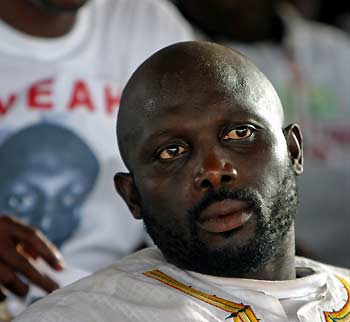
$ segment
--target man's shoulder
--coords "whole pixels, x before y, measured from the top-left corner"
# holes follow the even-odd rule
[[[77,322],[94,321],[117,321],[114,317],[118,316],[121,321],[129,321],[130,317],[128,315],[130,310],[128,302],[128,297],[131,303],[135,294],[142,296],[138,289],[144,287],[146,278],[143,273],[146,271],[166,265],[161,253],[156,248],[149,248],[130,255],[99,271],[72,284],[56,291],[31,306],[21,315],[14,321],[19,322],[34,322],[73,321]]]
[[[88,292],[105,293],[106,295],[110,295],[114,294],[121,284],[126,284],[129,279],[136,279],[143,276],[143,273],[155,269],[159,269],[168,265],[161,253],[156,247],[149,247],[127,256],[100,270],[95,273],[80,280],[62,289],[55,292],[58,295],[65,295],[69,293]]]

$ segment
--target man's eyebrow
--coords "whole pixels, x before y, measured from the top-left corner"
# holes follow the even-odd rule
[[[158,140],[160,136],[171,134],[169,130],[160,130],[152,134],[146,138],[145,139],[143,143],[146,144],[152,144],[153,142]]]

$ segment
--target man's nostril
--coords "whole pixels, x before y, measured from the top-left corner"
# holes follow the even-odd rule
[[[209,180],[206,179],[202,181],[201,186],[201,187],[205,189],[211,187],[211,182],[210,184]]]
[[[221,182],[224,183],[229,183],[231,181],[231,177],[228,175],[223,175],[221,179]]]

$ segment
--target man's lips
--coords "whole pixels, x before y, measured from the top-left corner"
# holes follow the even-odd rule
[[[214,233],[220,233],[229,231],[240,227],[246,223],[250,218],[252,214],[252,211],[247,203],[247,202],[228,199],[227,200],[219,201],[212,204],[202,211],[197,221],[200,228],[209,232]]]

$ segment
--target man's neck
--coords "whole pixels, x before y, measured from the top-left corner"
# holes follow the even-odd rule
[[[265,266],[256,272],[246,274],[241,278],[277,281],[296,279],[295,254],[295,238],[294,227],[291,227],[290,231],[287,234],[279,247],[282,251],[271,259],[269,261]]]
[[[17,30],[33,36],[47,38],[51,38],[63,36],[71,30],[76,20],[77,12],[62,13],[50,12],[47,10],[39,8],[33,5],[29,1],[17,0],[13,0],[9,1],[0,1],[0,19]]]

